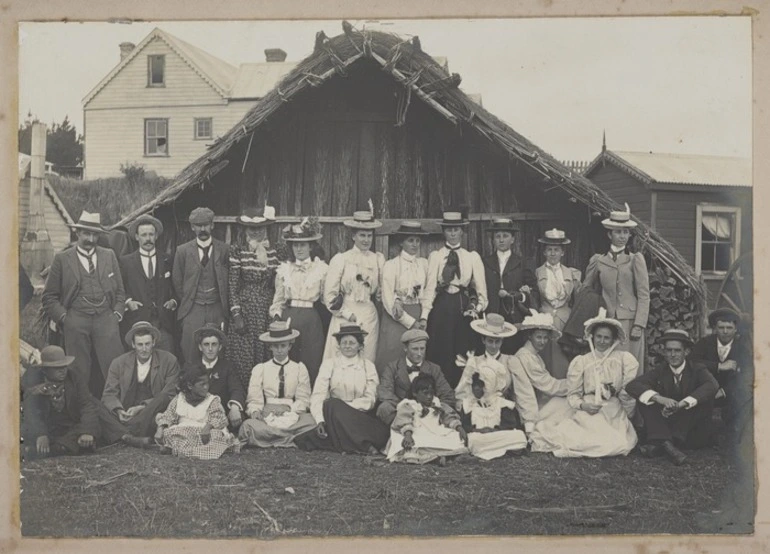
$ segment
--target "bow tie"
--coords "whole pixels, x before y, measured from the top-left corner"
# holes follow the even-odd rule
[[[624,250],[618,251],[610,250],[608,254],[615,261],[617,261],[618,255],[622,253],[624,254],[628,254],[628,250],[626,249],[622,249]]]
[[[302,272],[306,272],[309,268],[311,263],[309,259],[307,260],[301,261],[297,261],[296,260],[295,265],[298,270]]]
[[[407,370],[408,374],[415,373],[420,371],[421,367],[420,365],[414,365],[410,366],[407,366]]]

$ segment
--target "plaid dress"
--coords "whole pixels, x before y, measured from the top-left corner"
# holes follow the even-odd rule
[[[228,431],[228,421],[220,400],[218,396],[209,394],[202,402],[194,406],[187,402],[184,393],[179,393],[170,403],[166,411],[156,416],[156,422],[158,426],[164,425],[168,426],[165,430],[161,445],[170,447],[174,455],[207,460],[218,459],[226,451],[231,448],[235,452],[240,452],[241,445],[237,438]],[[201,429],[208,422],[212,427],[209,443],[203,444],[201,440]]]

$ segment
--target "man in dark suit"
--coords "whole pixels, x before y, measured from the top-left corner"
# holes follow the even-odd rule
[[[78,237],[76,246],[57,254],[53,260],[42,297],[42,304],[50,320],[63,329],[65,351],[75,358],[72,368],[85,383],[89,383],[93,395],[99,396],[110,362],[124,352],[119,333],[119,323],[123,317],[125,296],[122,277],[117,259],[112,250],[96,246],[98,234],[105,231],[100,223],[100,215],[83,211],[78,222],[70,226],[75,229]],[[92,350],[96,353],[101,373],[91,380]]]
[[[483,259],[486,283],[489,300],[487,312],[501,314],[509,323],[518,324],[530,313],[530,308],[539,309],[540,302],[536,276],[532,268],[525,267],[521,257],[511,251],[514,240],[514,233],[518,232],[511,219],[495,219],[486,231],[491,233],[495,252]],[[526,334],[518,334],[504,340],[501,351],[505,354],[515,354],[526,341]]]
[[[121,257],[119,261],[127,298],[126,303],[127,309],[123,323],[125,332],[138,321],[147,321],[160,330],[160,336],[157,348],[173,353],[175,352],[173,336],[175,320],[174,313],[177,303],[173,296],[173,287],[171,277],[172,259],[170,255],[156,252],[155,245],[163,230],[162,222],[146,213],[130,224],[129,231],[138,241],[139,247],[137,251]]]
[[[678,447],[699,448],[712,444],[713,432],[711,420],[714,396],[719,388],[717,382],[708,370],[687,360],[693,343],[686,331],[672,329],[665,332],[656,342],[663,344],[665,362],[637,377],[625,387],[626,393],[638,400],[637,406],[644,420],[648,443],[641,447],[643,456],[652,457],[665,453],[676,466],[686,462],[686,456]]]
[[[716,406],[723,407],[723,419],[733,432],[742,430],[747,418],[751,418],[753,413],[753,359],[751,347],[744,338],[738,335],[738,326],[740,322],[740,314],[728,308],[721,308],[710,313],[707,320],[713,332],[696,343],[690,356],[691,360],[706,367],[716,379],[720,386],[716,396]]]
[[[64,350],[57,346],[47,346],[40,352],[41,360],[38,366],[27,370],[22,379],[24,417],[22,419],[21,433],[24,441],[24,449],[25,457],[32,458],[40,456],[77,454],[84,450],[92,449],[99,434],[99,424],[95,402],[88,391],[87,385],[78,374],[69,371],[74,357],[65,355]]]
[[[377,390],[377,400],[379,404],[376,414],[379,419],[388,425],[394,420],[398,403],[408,396],[412,381],[420,373],[428,374],[433,378],[436,384],[436,395],[440,401],[454,407],[456,403],[454,391],[446,380],[440,367],[424,359],[429,335],[421,329],[409,329],[402,334],[401,341],[404,346],[404,354],[381,370],[381,378]]]
[[[228,309],[228,245],[212,237],[214,212],[208,208],[196,208],[191,212],[189,220],[196,238],[178,247],[175,254],[172,275],[172,279],[176,297],[179,303],[177,318],[182,323],[181,354],[185,361],[195,360],[200,356],[192,334],[206,323],[212,323],[218,326],[223,326]]]

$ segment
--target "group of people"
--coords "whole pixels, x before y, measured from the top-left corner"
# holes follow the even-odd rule
[[[43,292],[43,308],[64,337],[64,348],[49,346],[42,350],[39,364],[25,373],[22,431],[27,456],[75,453],[118,441],[177,455],[213,459],[246,445],[386,455],[390,461],[424,463],[466,453],[485,459],[529,451],[596,457],[628,454],[638,443],[637,430],[642,422],[647,437],[641,453],[652,456],[664,453],[677,465],[687,458],[680,448],[706,446],[712,439],[711,411],[715,401],[731,405],[724,412],[737,422],[751,398],[751,353],[736,334],[739,315],[726,309],[712,314],[714,333],[694,346],[687,332],[671,328],[661,339],[666,363],[645,372],[644,337],[650,301],[644,256],[627,248],[635,224],[629,210],[613,212],[603,222],[611,242],[609,252],[591,257],[585,277],[560,262],[570,241],[558,228],[543,233],[545,264],[532,269],[512,249],[517,230],[510,219],[495,219],[489,228],[495,252],[485,258],[460,246],[469,219],[460,211],[444,212],[441,225],[446,243],[426,259],[419,256],[424,230],[419,222],[404,221],[391,237],[402,251],[390,261],[371,249],[375,230],[382,226],[371,211],[356,212],[344,224],[351,229],[352,247],[325,262],[319,253],[320,225],[311,217],[282,229],[283,250],[271,246],[265,230],[275,223],[275,211],[267,205],[261,210],[247,209],[238,218],[240,235],[232,246],[213,238],[214,214],[208,207],[192,210],[189,221],[196,238],[178,247],[173,257],[154,250],[164,226],[151,215],[140,216],[129,229],[140,249],[118,260],[112,250],[96,245],[101,228],[98,214],[83,213],[76,224],[77,246],[56,255]],[[588,352],[574,357],[558,340],[564,329],[579,327]],[[105,376],[102,391],[89,390],[95,360]]]

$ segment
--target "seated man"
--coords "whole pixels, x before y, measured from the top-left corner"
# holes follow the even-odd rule
[[[246,392],[238,374],[231,362],[220,355],[225,342],[225,333],[213,324],[206,324],[194,332],[193,339],[201,354],[201,361],[210,377],[209,384],[209,392],[219,397],[227,412],[230,427],[235,431],[240,427],[243,418],[242,414],[246,403]]]
[[[687,332],[682,330],[669,329],[656,342],[663,344],[665,362],[637,377],[625,387],[627,393],[639,401],[637,407],[642,415],[647,432],[647,443],[641,447],[642,454],[650,458],[664,452],[676,466],[686,462],[686,455],[677,447],[696,448],[705,447],[712,443],[712,425],[711,421],[714,397],[719,387],[717,382],[705,367],[694,364],[686,359],[693,344]]]
[[[404,346],[404,354],[381,370],[380,382],[377,388],[377,400],[379,405],[376,411],[377,417],[390,427],[396,415],[396,408],[399,402],[407,397],[413,380],[418,374],[423,373],[430,375],[435,380],[436,395],[441,402],[453,407],[456,402],[454,392],[446,380],[440,367],[433,363],[425,360],[426,348],[429,337],[427,333],[420,329],[409,329],[401,336],[401,341]]]
[[[179,369],[176,357],[166,351],[155,349],[155,344],[160,336],[159,330],[147,322],[141,321],[135,323],[125,336],[126,343],[132,345],[133,350],[114,359],[110,366],[102,398],[102,406],[100,410],[100,419],[106,440],[111,443],[121,439],[129,445],[140,447],[149,446],[156,430],[155,415],[164,411],[172,398],[176,395]]]
[[[734,431],[740,430],[745,416],[752,417],[751,407],[753,380],[753,363],[751,346],[738,334],[739,314],[728,308],[721,308],[710,313],[707,320],[714,333],[699,340],[692,349],[690,360],[706,367],[716,379],[720,387],[716,397],[715,406],[720,407],[724,406],[723,419]]]
[[[57,346],[48,346],[41,351],[38,365],[27,370],[22,378],[23,400],[23,414],[21,432],[24,442],[23,452],[27,459],[40,456],[76,454],[94,447],[94,443],[99,434],[99,424],[95,402],[88,392],[87,384],[70,367],[75,358],[71,356],[65,356],[63,349]]]

